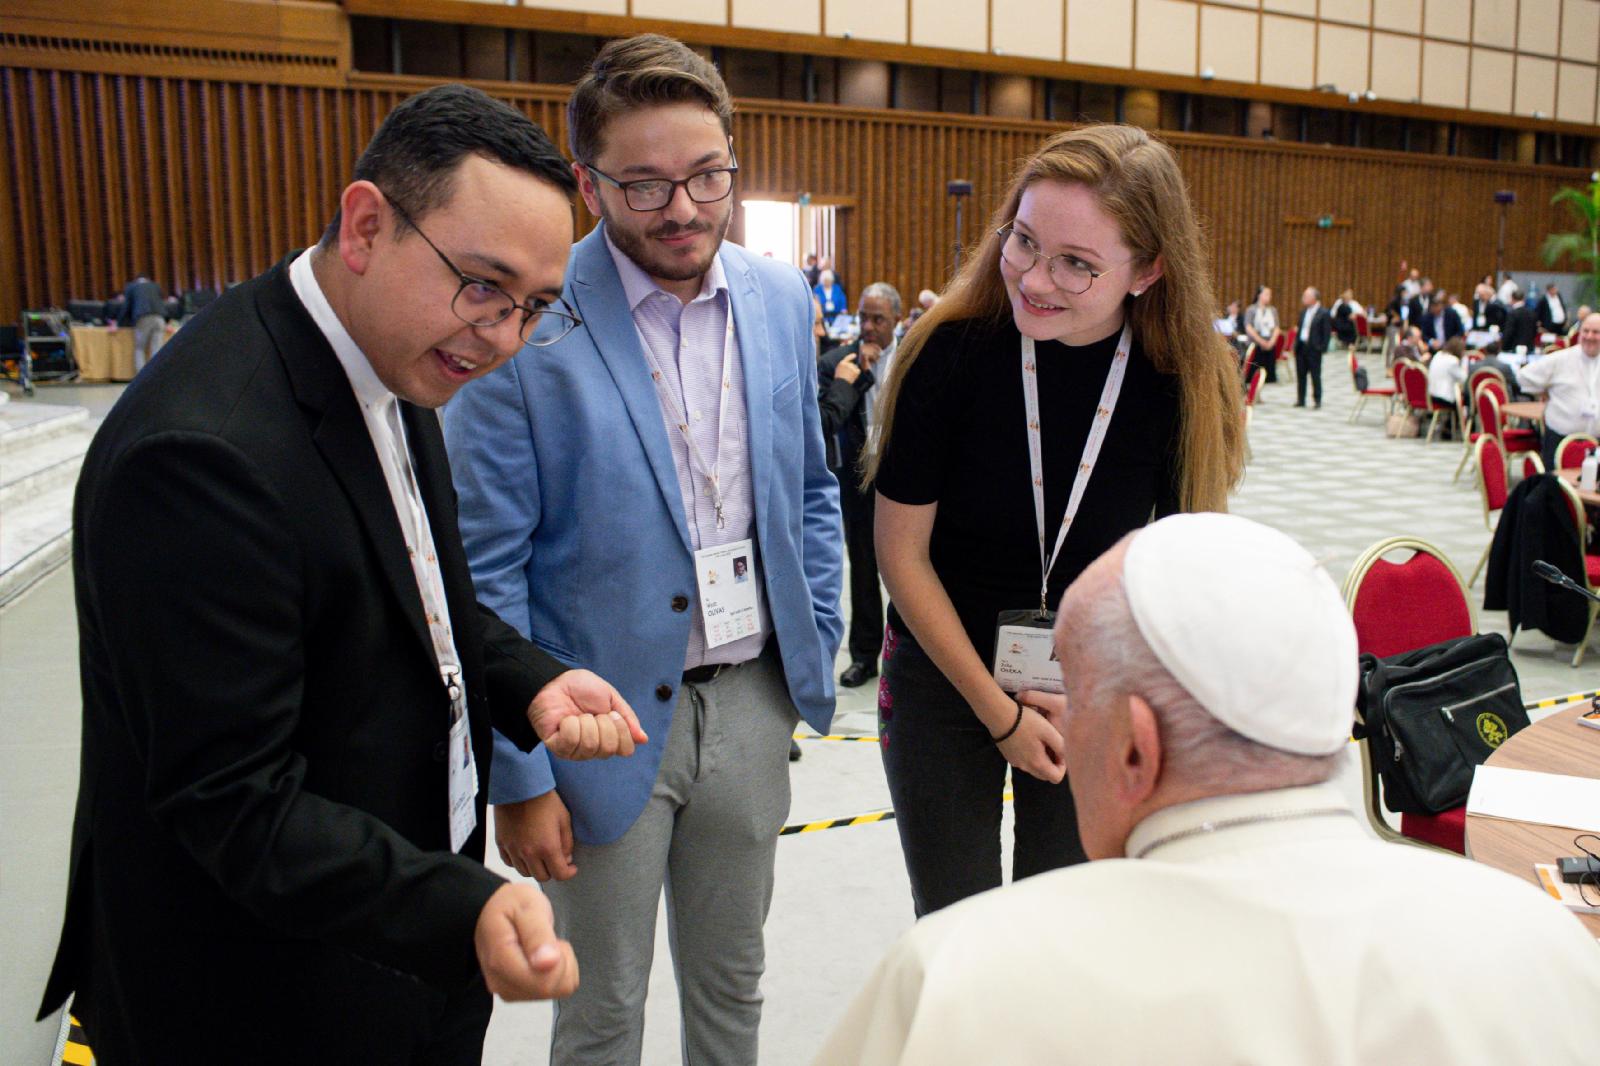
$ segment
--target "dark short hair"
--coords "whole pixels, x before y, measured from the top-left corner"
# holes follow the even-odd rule
[[[402,209],[395,218],[398,233],[410,228],[407,218],[419,220],[448,201],[452,193],[455,170],[466,156],[475,154],[524,172],[553,185],[570,197],[576,192],[576,182],[567,163],[546,133],[522,113],[477,89],[459,84],[448,84],[429,89],[405,99],[389,113],[357,161],[351,181],[370,181]],[[341,211],[336,211],[321,240],[326,243],[336,238],[341,224]]]
[[[733,102],[723,80],[713,64],[680,41],[657,34],[646,34],[607,43],[596,55],[570,97],[567,112],[570,150],[577,163],[592,163],[604,148],[604,130],[610,118],[624,111],[642,107],[686,102],[703,104],[717,116],[726,135],[731,137]]]

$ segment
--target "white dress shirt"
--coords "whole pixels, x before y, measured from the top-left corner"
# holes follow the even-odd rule
[[[1549,430],[1559,435],[1575,433],[1600,434],[1600,357],[1587,357],[1579,344],[1533,360],[1516,371],[1521,390],[1530,394],[1548,393],[1544,421]]]
[[[970,1066],[974,1064],[1410,1064],[1578,1066],[1592,1061],[1600,1036],[1600,948],[1574,915],[1527,883],[1472,860],[1377,841],[1334,787],[1325,785],[1210,799],[1158,811],[1137,826],[1126,848],[1143,859],[1104,860],[1044,873],[956,904],[922,919],[890,951],[815,1060],[824,1066]],[[1304,814],[1332,808],[1341,813],[1218,827],[1228,820]]]
[[[1303,314],[1299,329],[1298,339],[1308,344],[1310,343],[1311,324],[1317,312],[1321,306],[1319,301],[1307,308]]]
[[[727,388],[722,388],[723,349],[732,308],[727,279],[719,256],[714,258],[696,297],[687,305],[663,289],[607,237],[607,246],[617,269],[649,369],[662,375],[664,390],[656,389],[673,458],[691,542],[696,551],[754,537],[755,510],[749,451],[749,423],[745,396],[742,352],[736,328],[729,357]],[[762,582],[756,582],[758,632],[708,650],[699,599],[692,605],[690,635],[685,657],[685,670],[709,664],[736,664],[756,658],[773,630]],[[706,492],[706,477],[693,461],[675,409],[681,402],[698,452],[707,464],[716,464],[723,498],[724,528],[718,529],[713,498]],[[718,439],[719,421],[724,435]]]
[[[1466,371],[1459,357],[1450,352],[1440,350],[1433,355],[1428,364],[1428,390],[1431,396],[1452,405],[1458,404],[1459,386],[1466,378]]]
[[[314,274],[310,260],[315,248],[306,250],[290,265],[290,280],[298,297],[330,344],[350,382],[375,450],[406,546],[441,674],[453,674],[459,683],[461,662],[455,647],[442,578],[428,516],[420,496],[396,396],[384,385],[329,303]]]

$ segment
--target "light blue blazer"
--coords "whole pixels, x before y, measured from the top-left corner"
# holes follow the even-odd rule
[[[680,683],[690,628],[690,613],[672,610],[675,596],[697,602],[691,542],[661,407],[602,227],[573,247],[564,294],[585,324],[554,346],[525,348],[505,367],[464,387],[443,413],[460,510],[460,525],[480,600],[556,658],[594,671],[615,685],[637,713],[651,741],[631,757],[577,763],[520,751],[496,733],[489,802],[514,803],[558,787],[580,842],[602,845],[620,838],[641,813],[657,775]],[[810,294],[800,272],[725,242],[719,254],[728,282],[744,373],[757,542],[765,591],[791,699],[809,726],[826,733],[834,710],[833,662],[841,637],[842,536],[837,481],[826,467],[818,412]]]

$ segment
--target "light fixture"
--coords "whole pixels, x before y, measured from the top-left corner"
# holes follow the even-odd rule
[[[1213,80],[1215,77],[1215,72],[1213,67],[1207,65],[1200,73],[1201,80]]]

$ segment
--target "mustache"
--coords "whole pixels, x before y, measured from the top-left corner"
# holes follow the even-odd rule
[[[648,232],[650,236],[656,238],[684,236],[709,231],[710,227],[700,222],[682,224],[668,221]]]

